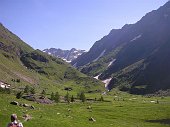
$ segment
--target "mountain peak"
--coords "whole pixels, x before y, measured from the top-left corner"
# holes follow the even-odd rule
[[[76,48],[73,48],[69,50],[63,50],[59,48],[58,49],[54,48],[49,48],[51,49],[44,49],[43,52],[45,52],[51,55],[62,59],[66,61],[66,62],[70,62],[75,59],[82,54],[85,53],[85,50],[79,50],[81,49],[77,50]]]

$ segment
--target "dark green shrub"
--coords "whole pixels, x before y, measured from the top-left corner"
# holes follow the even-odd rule
[[[16,98],[19,99],[23,96],[23,92],[19,92],[16,94]]]

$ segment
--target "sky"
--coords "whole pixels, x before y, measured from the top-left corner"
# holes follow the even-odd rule
[[[11,31],[17,35],[23,40],[30,45],[35,49],[39,49],[41,50],[52,47],[54,48],[69,49],[73,48],[89,50],[94,43],[99,40],[104,36],[108,34],[113,29],[120,29],[123,25],[128,24],[133,24],[139,20],[147,13],[158,8],[166,3],[169,0],[0,0],[0,22]]]

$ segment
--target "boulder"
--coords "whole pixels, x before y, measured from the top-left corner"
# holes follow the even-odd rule
[[[31,109],[35,109],[35,108],[32,104],[30,107]]]
[[[88,106],[87,109],[92,109],[92,107],[90,106]]]
[[[28,121],[33,118],[29,115],[27,114],[25,114],[24,116],[23,114],[23,119],[26,121]]]
[[[23,104],[23,107],[31,107],[27,104]]]
[[[70,87],[65,87],[64,90],[70,91],[74,90]]]
[[[92,117],[90,117],[89,120],[90,121],[96,122],[96,120]]]
[[[36,100],[34,96],[35,95],[24,95],[26,96],[22,96],[22,98],[30,101],[35,101]]]
[[[15,105],[19,105],[19,102],[15,101],[11,101],[13,102],[10,102],[10,104]]]

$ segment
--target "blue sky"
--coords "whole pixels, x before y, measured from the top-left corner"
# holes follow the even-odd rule
[[[134,23],[139,20],[147,13],[153,10],[157,9],[169,0],[0,0],[0,22],[6,27],[17,35],[23,40],[34,48],[43,50],[42,49],[54,47],[55,48],[68,49],[75,48],[89,50],[90,47],[98,40],[109,33],[111,29],[120,28],[125,24],[130,24]]]

